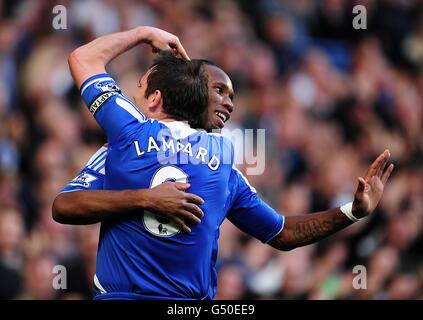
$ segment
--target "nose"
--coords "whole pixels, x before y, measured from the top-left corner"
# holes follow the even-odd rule
[[[229,113],[232,113],[233,111],[234,106],[232,101],[229,97],[225,97],[224,101],[223,102],[223,106],[227,109]]]

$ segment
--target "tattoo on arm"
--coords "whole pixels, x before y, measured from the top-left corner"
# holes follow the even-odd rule
[[[337,221],[336,217],[329,217],[328,219],[314,218],[309,219],[302,222],[296,223],[293,233],[294,238],[298,245],[307,244],[311,242],[317,241],[325,237],[335,231],[339,230],[338,226],[341,225]]]
[[[281,250],[287,250],[306,245],[316,242],[333,234],[351,224],[351,221],[342,214],[338,208],[310,215],[296,216],[290,216],[286,217],[285,226],[282,232],[270,242],[270,245]]]

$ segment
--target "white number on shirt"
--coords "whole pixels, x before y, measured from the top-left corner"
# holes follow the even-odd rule
[[[164,237],[168,237],[176,235],[180,233],[180,229],[177,224],[164,218],[158,216],[146,210],[145,209],[143,217],[143,222],[147,230],[151,233],[158,236]],[[154,187],[166,182],[173,182],[188,183],[188,176],[183,170],[179,168],[174,166],[169,165],[161,168],[156,172],[152,179],[150,184],[150,188],[154,188]]]

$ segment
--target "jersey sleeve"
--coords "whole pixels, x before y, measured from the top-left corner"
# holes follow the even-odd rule
[[[141,123],[146,122],[147,119],[131,101],[123,95],[113,78],[108,73],[102,73],[89,78],[82,84],[80,89],[83,100],[91,113],[106,133],[109,142],[113,142],[131,132],[133,128]]]
[[[97,171],[92,170],[86,167],[73,179],[73,180],[60,191],[60,193],[76,191],[81,190],[102,190],[104,182],[104,175]]]
[[[254,188],[250,186],[248,182],[241,172],[235,168],[233,168],[230,180],[230,189],[233,196],[231,205],[227,217],[234,225],[244,232],[258,239],[264,243],[267,243],[283,230],[285,217],[279,214],[262,200],[258,196]]]
[[[107,153],[107,147],[103,146],[90,158],[86,165],[73,180],[66,185],[59,193],[68,192],[82,190],[101,190],[103,189],[105,174],[105,164]]]

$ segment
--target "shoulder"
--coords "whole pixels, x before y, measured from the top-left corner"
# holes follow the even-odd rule
[[[245,190],[247,190],[255,194],[257,193],[255,188],[253,187],[245,176],[235,165],[232,166],[231,179],[232,181],[238,185],[240,189]]]
[[[117,92],[121,93],[121,90],[117,85],[114,79],[109,74],[105,73],[99,73],[101,74],[94,75],[85,80],[82,84],[80,88],[80,89],[82,96],[86,91],[88,89],[96,90],[98,92],[96,93],[113,92]]]
[[[86,164],[86,168],[92,169],[98,164],[105,161],[108,151],[108,144],[105,144],[96,151],[90,158]]]
[[[218,141],[224,148],[228,148],[233,149],[233,144],[231,139],[224,135],[220,133],[216,133],[213,132],[209,133],[205,133],[212,139]]]
[[[103,189],[103,186],[105,175],[104,167],[96,171],[92,169],[85,167],[82,171],[59,192],[61,193],[74,191],[81,190],[99,190]]]
[[[124,110],[128,113],[124,113],[131,116],[141,122],[146,121],[146,116],[140,112],[140,110],[135,106],[131,100],[127,98],[111,76],[106,73],[102,73],[93,76],[85,80],[81,86],[80,89],[81,94],[91,113],[95,116],[97,112],[101,109],[103,105],[112,104],[117,106],[119,110]]]
[[[188,138],[198,134],[202,131],[200,130],[194,129],[192,128],[186,123],[182,121],[170,121],[172,122],[157,121],[155,120],[160,129],[165,130],[167,131],[169,135],[171,135],[174,139],[179,140]]]
[[[232,140],[225,136],[219,133],[209,133],[209,136],[215,141],[211,143],[213,144],[211,145],[218,145],[218,149],[224,163],[233,166],[235,158],[235,153],[233,144]]]

